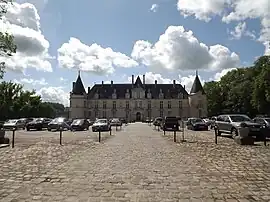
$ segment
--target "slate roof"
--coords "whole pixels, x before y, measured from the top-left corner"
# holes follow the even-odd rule
[[[150,92],[152,97],[152,99],[158,99],[159,97],[160,89],[161,89],[164,95],[164,99],[178,98],[178,93],[182,93],[184,97],[184,98],[188,98],[188,94],[186,90],[183,88],[181,84],[175,84],[175,88],[174,89],[173,84],[147,84],[143,85],[139,77],[138,79],[138,76],[134,85],[130,84],[95,84],[91,89],[88,95],[88,99],[92,99],[95,98],[95,94],[98,93],[100,99],[111,99],[114,92],[116,92],[117,96],[117,99],[125,99],[125,95],[127,91],[131,94],[131,92],[132,88],[136,88],[139,87],[145,89],[145,96],[147,99],[147,93]]]
[[[86,93],[84,86],[81,79],[80,74],[78,74],[77,81],[76,79],[75,85],[72,90],[72,94],[77,95],[82,95]]]
[[[200,91],[203,93],[201,94],[205,94],[205,92],[203,88],[199,78],[197,74],[196,75],[196,76],[190,92],[190,94],[194,94]]]

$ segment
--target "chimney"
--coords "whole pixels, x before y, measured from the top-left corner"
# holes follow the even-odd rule
[[[132,75],[132,88],[134,84],[134,75]]]
[[[185,90],[185,86],[184,84],[184,88]]]
[[[88,87],[88,95],[90,93],[90,89],[92,88]]]
[[[143,75],[143,85],[145,85],[145,75]]]
[[[104,83],[104,81],[102,81],[102,86]]]
[[[175,88],[176,81],[174,79],[173,82],[173,88]]]
[[[111,79],[111,88],[113,85],[113,81]]]
[[[72,86],[72,90],[74,90],[75,86],[75,82],[71,83],[74,84]]]
[[[155,89],[157,86],[157,80],[155,80]]]

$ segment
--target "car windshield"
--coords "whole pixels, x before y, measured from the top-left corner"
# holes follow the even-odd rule
[[[72,124],[79,124],[83,121],[80,119],[76,119],[78,120],[74,120]]]
[[[107,120],[105,119],[100,119],[95,122],[97,123],[107,123]]]
[[[7,123],[15,123],[19,120],[8,120]]]
[[[111,123],[112,122],[119,122],[119,119],[112,119]]]
[[[240,122],[247,121],[251,121],[251,120],[248,116],[240,115],[232,115],[234,116],[230,116],[230,117],[233,123],[234,122]]]
[[[191,122],[195,123],[204,122],[202,119],[192,119]]]
[[[64,118],[58,118],[57,117],[56,122],[64,122]]]

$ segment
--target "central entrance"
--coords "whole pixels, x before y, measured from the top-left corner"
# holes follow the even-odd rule
[[[138,112],[136,114],[136,121],[141,121],[141,114],[142,113]]]

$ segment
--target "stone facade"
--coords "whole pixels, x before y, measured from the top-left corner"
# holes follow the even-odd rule
[[[86,92],[81,79],[80,75],[78,75],[77,81],[73,82],[73,86],[70,95],[70,118],[87,118],[93,120],[97,118],[111,118],[115,117],[119,118],[123,118],[129,121],[136,120],[144,120],[148,117],[155,118],[155,117],[178,116],[184,119],[191,117],[207,117],[207,103],[206,96],[197,75],[191,90],[190,95],[181,84],[176,84],[175,79],[172,84],[158,84],[156,80],[154,84],[145,84],[145,76],[143,76],[143,83],[138,75],[137,79],[134,83],[134,77],[132,74],[132,82],[129,84],[114,84],[112,80],[110,84],[95,84],[92,88],[88,87],[88,91]]]

